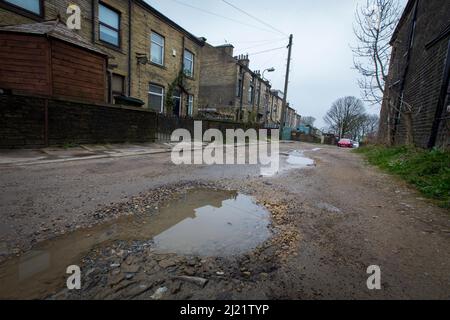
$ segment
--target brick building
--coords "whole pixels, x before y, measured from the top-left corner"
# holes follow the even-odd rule
[[[380,130],[380,139],[385,143],[403,144],[407,142],[407,131],[411,132],[414,144],[423,148],[442,147],[446,148],[450,147],[450,113],[449,98],[450,90],[449,85],[450,53],[450,2],[446,0],[435,0],[429,1],[409,0],[405,10],[391,40],[392,50],[392,55],[381,113]],[[412,130],[408,129],[408,124],[412,124]]]
[[[249,67],[250,61],[247,55],[233,56],[234,47],[230,44],[215,47],[209,44],[205,44],[202,51],[199,106],[203,114],[207,117],[212,115],[226,119],[260,123],[264,121],[265,115],[269,107],[269,99],[271,86],[269,82],[263,79],[261,75],[258,71],[254,72]]]
[[[81,10],[81,29],[75,32],[110,56],[107,68],[107,93],[108,101],[113,102],[116,96],[125,95],[141,99],[147,107],[156,111],[181,116],[191,116],[196,114],[199,93],[200,61],[201,51],[206,39],[196,37],[157,11],[145,2],[141,0],[32,0],[26,1],[10,0],[0,0],[0,26],[8,25],[27,24],[60,18],[65,22],[68,17],[67,9],[70,4],[77,4]]]

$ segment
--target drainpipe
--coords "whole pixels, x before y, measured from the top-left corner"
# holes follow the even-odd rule
[[[92,0],[91,4],[92,16],[92,43],[95,44],[96,38],[96,34],[95,29],[96,25],[95,20],[96,16],[95,11],[96,13],[96,8],[97,0]]]
[[[129,27],[128,34],[128,96],[131,96],[131,82],[132,68],[131,66],[132,60],[131,56],[132,52],[131,45],[132,47],[132,0],[128,0],[128,14],[129,12],[128,19],[128,29]]]
[[[259,89],[257,91],[258,95],[257,100],[257,106],[256,111],[257,111],[256,115],[256,119],[255,119],[259,124],[259,115],[261,99],[261,93],[262,83],[262,79],[260,79],[258,78],[259,85]]]
[[[182,39],[182,52],[180,56],[181,56],[181,69],[184,77],[185,72],[184,67],[185,49],[185,36],[183,36]],[[180,101],[179,112],[178,116],[181,117],[183,109],[183,104],[184,100],[185,100],[183,96],[185,93],[185,88],[183,87],[184,88],[180,88]],[[194,64],[193,68],[195,65],[195,57],[194,60]],[[186,104],[186,109],[187,109],[187,105]],[[186,111],[186,116],[187,114],[187,110]]]
[[[44,104],[44,136],[45,146],[48,147],[49,145],[49,132],[48,113],[48,102],[49,102],[48,98],[46,98]]]
[[[243,67],[241,67],[242,72],[240,72],[241,74],[241,85],[240,92],[241,96],[240,97],[240,101],[239,118],[236,120],[240,121],[242,117],[243,107],[243,103],[244,89],[245,75],[245,71]]]

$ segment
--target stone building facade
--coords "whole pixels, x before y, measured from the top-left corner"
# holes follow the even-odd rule
[[[269,107],[270,90],[271,86],[269,82],[263,79],[260,73],[252,71],[249,66],[250,62],[248,56],[233,56],[234,47],[231,45],[224,45],[215,47],[206,43],[202,50],[201,72],[200,83],[200,100],[199,104],[201,112],[207,117],[219,117],[224,119],[241,121],[262,123]]]
[[[275,127],[280,126],[282,119],[282,113],[283,99],[284,93],[278,90],[272,90],[270,91],[269,102],[269,109],[266,122],[267,126],[271,127]]]
[[[25,24],[60,18],[64,23],[69,16],[66,9],[73,3],[81,9],[81,29],[76,32],[110,55],[107,78],[109,85],[106,93],[110,102],[114,102],[114,97],[122,95],[134,97],[144,101],[144,107],[176,116],[196,116],[198,103],[201,51],[206,39],[196,37],[157,11],[145,2],[140,0],[31,0],[27,2],[11,0],[0,0],[0,25]]]
[[[411,142],[420,147],[427,148],[439,147],[450,148],[450,109],[449,96],[450,92],[449,83],[450,55],[450,2],[446,0],[420,1],[416,0],[410,0],[399,23],[391,41],[392,53],[388,77],[382,106],[379,137],[385,143],[403,144]],[[407,136],[412,137],[412,141],[407,141]]]
[[[285,125],[286,127],[295,128],[297,125],[297,114],[295,110],[296,109],[294,109],[288,105],[286,109],[287,109]]]

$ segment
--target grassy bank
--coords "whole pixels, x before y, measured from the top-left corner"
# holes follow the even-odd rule
[[[437,150],[432,151],[405,147],[393,147],[369,146],[355,150],[355,152],[365,155],[370,164],[375,165],[388,172],[399,176],[416,187],[426,196],[437,201],[439,205],[446,208],[450,208],[450,152],[446,152]]]

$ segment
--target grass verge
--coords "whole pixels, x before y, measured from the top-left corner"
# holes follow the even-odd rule
[[[397,175],[416,187],[421,192],[427,197],[436,200],[439,205],[450,210],[450,151],[428,150],[406,147],[393,147],[369,146],[355,150],[356,153],[363,154],[371,164],[379,167],[386,172]]]

